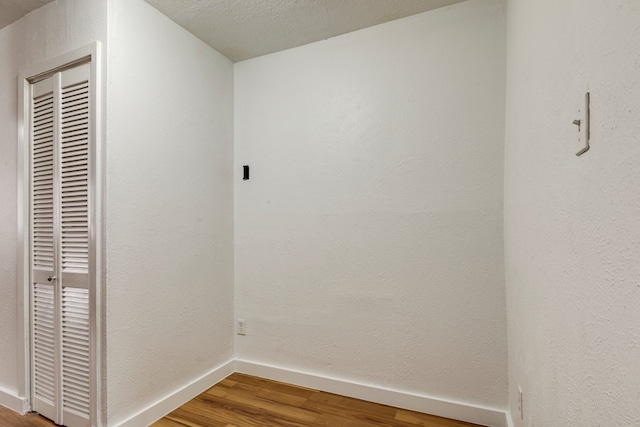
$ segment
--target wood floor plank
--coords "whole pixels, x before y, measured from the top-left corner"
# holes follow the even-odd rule
[[[454,427],[475,426],[474,424],[466,423],[461,421],[453,420],[436,416],[407,410],[399,409],[396,414],[395,419],[399,421],[402,421],[411,425],[425,427]]]
[[[249,391],[240,392],[235,389],[228,393],[226,397],[222,397],[207,395],[200,395],[199,398],[206,401],[229,406],[233,405],[247,409],[259,410],[271,416],[302,424],[315,422],[319,414],[311,410],[285,404],[271,400],[267,397],[253,394]]]
[[[230,386],[234,386],[237,382],[238,381],[234,378],[238,378],[239,375],[241,375],[243,374],[233,373],[221,381],[221,383],[226,384],[227,384]]]
[[[220,399],[200,399],[200,397],[187,403],[170,414],[171,419],[177,420],[181,422],[188,423],[189,427],[200,427],[226,425],[230,424],[245,427],[280,427],[284,426],[289,427],[302,427],[310,425],[306,422],[299,422],[294,420],[283,418],[257,408],[249,407]]]
[[[239,383],[256,386],[265,389],[272,390],[305,398],[308,398],[319,391],[311,389],[292,385],[276,381],[268,380],[263,378],[246,375],[247,374],[234,373],[229,378]]]
[[[228,395],[231,388],[219,387],[213,387],[202,393],[205,394],[209,394],[214,396],[223,397],[227,396]]]
[[[219,382],[216,386],[221,386],[217,388],[227,389],[233,387],[238,384],[236,383],[238,382],[234,381],[228,377]]]
[[[204,402],[194,402],[193,400],[174,411],[167,416],[171,419],[185,424],[190,427],[205,427],[212,426],[219,427],[233,424],[251,427],[256,427],[260,425],[258,420],[260,415],[259,413],[246,413],[239,409],[234,410],[210,405]]]
[[[354,410],[371,414],[386,418],[394,418],[397,408],[392,407],[371,402],[338,395],[324,392],[319,392],[310,397],[307,402],[303,407],[310,407],[315,402],[326,405],[326,407],[333,407],[348,410]]]
[[[238,395],[250,395],[276,403],[279,403],[285,405],[300,407],[307,401],[307,398],[274,390],[241,383],[237,383],[233,388],[227,391],[227,396]]]
[[[187,427],[370,427],[468,427],[474,425],[462,422],[378,404],[370,402],[246,375],[235,373],[167,416],[171,420],[182,423]]]
[[[381,417],[364,413],[355,413],[347,415],[338,415],[331,413],[322,413],[316,422],[312,427],[331,427],[335,426],[346,427],[414,427],[402,422],[397,421],[392,418]]]
[[[30,413],[23,416],[7,408],[0,406],[0,426],[23,427],[57,427],[54,423],[47,419],[35,413]]]
[[[350,408],[343,406],[336,406],[322,402],[314,401],[310,399],[303,406],[313,409],[321,414],[316,422],[315,426],[352,426],[401,427],[414,427],[416,426],[395,419],[396,408],[392,408],[392,411],[387,414],[373,413],[369,411]]]
[[[169,417],[165,417],[160,420],[154,424],[157,427],[199,427],[192,425],[186,424],[173,420]]]
[[[207,419],[213,422],[224,422],[245,427],[257,427],[261,426],[270,427],[300,427],[309,425],[309,421],[314,421],[318,414],[309,417],[310,411],[305,411],[306,418],[300,419],[300,413],[293,414],[286,409],[280,409],[279,414],[254,405],[253,402],[245,402],[231,400],[208,394],[202,394],[175,411],[170,415],[196,423],[206,424]]]

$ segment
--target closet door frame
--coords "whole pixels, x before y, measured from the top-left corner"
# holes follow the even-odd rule
[[[76,64],[90,63],[90,89],[89,118],[90,125],[89,158],[89,259],[90,349],[90,413],[91,425],[98,427],[106,424],[105,392],[106,382],[105,351],[106,338],[103,327],[105,323],[104,251],[103,207],[104,165],[104,136],[102,98],[103,88],[101,54],[101,43],[97,41],[24,70],[18,75],[18,136],[17,217],[18,221],[17,240],[17,252],[18,370],[18,392],[23,401],[23,412],[29,412],[32,406],[31,397],[31,311],[30,307],[31,267],[30,250],[31,242],[30,195],[31,178],[30,143],[30,118],[31,84]]]

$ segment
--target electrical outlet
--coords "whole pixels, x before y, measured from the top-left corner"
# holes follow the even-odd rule
[[[246,320],[244,319],[237,319],[237,334],[240,335],[246,335]]]
[[[524,419],[523,414],[524,416],[523,406],[524,402],[523,401],[523,393],[521,388],[519,384],[518,386],[518,410],[520,415],[520,419],[522,420]]]

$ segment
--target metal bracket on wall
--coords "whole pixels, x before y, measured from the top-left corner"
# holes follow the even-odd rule
[[[578,126],[578,136],[576,148],[576,156],[580,156],[590,149],[590,93],[586,92],[584,96],[584,105],[579,109],[580,119],[572,120],[574,125]]]

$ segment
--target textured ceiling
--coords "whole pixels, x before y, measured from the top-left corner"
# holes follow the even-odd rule
[[[53,0],[0,0],[0,29],[16,21],[28,13],[52,1]]]
[[[403,17],[423,12],[463,1],[464,0],[250,0],[145,0],[150,4],[235,62],[306,44]]]

